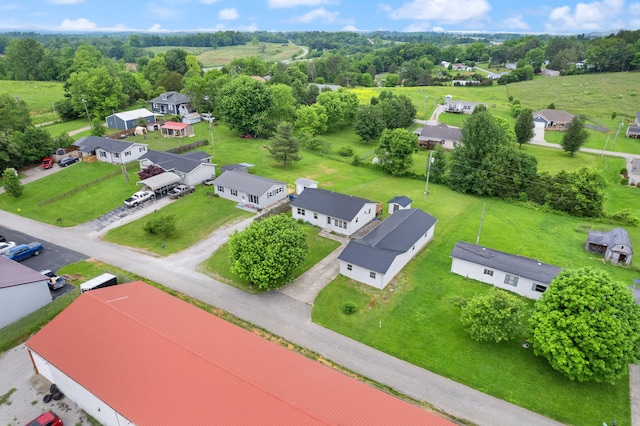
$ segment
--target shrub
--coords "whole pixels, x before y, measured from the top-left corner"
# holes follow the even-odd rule
[[[144,231],[154,235],[158,235],[166,237],[174,233],[176,229],[176,219],[174,215],[163,215],[149,221],[144,225]]]
[[[621,178],[620,184],[623,185],[628,185],[629,183],[629,179],[627,178],[623,178],[622,180]]]
[[[343,313],[347,315],[351,315],[357,312],[357,307],[355,303],[350,301],[343,303],[342,309]]]
[[[339,155],[342,156],[349,157],[353,155],[353,150],[352,148],[347,146],[342,146],[338,152]]]

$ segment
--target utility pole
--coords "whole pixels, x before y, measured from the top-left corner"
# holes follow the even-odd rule
[[[212,117],[209,121],[209,127],[210,137],[212,148],[212,153],[214,156],[215,152],[214,143],[213,137],[212,126],[213,120],[215,120],[215,117]]]
[[[429,155],[429,157],[427,167],[427,171],[425,188],[424,195],[424,201],[426,201],[426,197],[428,193],[428,189],[430,173],[431,164],[434,162],[433,154],[433,150],[430,150]]]
[[[486,203],[484,201],[482,213],[479,226],[476,242],[476,245],[478,245],[480,240],[481,231],[485,213]]]
[[[601,154],[601,157],[602,159],[606,150],[606,148],[608,144],[609,139],[609,135],[607,135],[607,138]]]
[[[84,94],[81,95],[82,99],[82,102],[84,105],[87,116],[88,121],[90,126],[91,126],[91,119],[89,114],[87,105],[87,101]]]
[[[616,134],[614,138],[614,139],[611,150],[614,151],[615,144],[620,131],[620,130],[624,124],[624,120],[622,120],[618,127]]]

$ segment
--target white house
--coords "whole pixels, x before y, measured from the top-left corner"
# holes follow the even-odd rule
[[[461,143],[462,135],[460,128],[456,127],[450,127],[443,123],[438,123],[434,125],[428,124],[424,124],[422,128],[415,129],[413,133],[418,134],[418,146],[429,149],[433,149],[436,145],[440,145],[446,149],[451,150]]]
[[[384,289],[387,285],[413,257],[417,255],[424,246],[433,239],[436,219],[419,209],[403,209],[395,212],[362,238],[350,241],[338,258],[341,274],[355,280],[379,289]]]
[[[148,145],[136,142],[130,142],[102,137],[92,136],[79,138],[73,145],[78,147],[82,157],[89,156],[94,156],[97,160],[114,164],[125,164],[136,160],[147,152]]]
[[[192,186],[199,184],[205,180],[214,178],[216,174],[215,169],[215,164],[211,163],[211,154],[201,151],[194,151],[182,154],[177,154],[161,151],[150,150],[146,154],[139,158],[139,161],[141,170],[152,164],[156,165],[168,172],[172,172],[180,177],[180,183]]]
[[[318,182],[310,179],[304,178],[299,178],[295,181],[296,193],[297,195],[301,194],[306,188],[317,188],[318,184]]]
[[[339,234],[350,236],[375,218],[376,214],[377,203],[366,199],[317,188],[307,188],[291,202],[292,217]]]
[[[413,200],[405,196],[396,196],[387,202],[388,204],[388,214],[391,214],[399,210],[403,209],[407,209],[411,208],[411,204]]]
[[[456,244],[451,254],[452,259],[451,272],[462,276],[489,284],[499,288],[513,292],[528,298],[537,300],[560,271],[560,267],[540,262],[534,259],[506,253],[461,241]]]
[[[215,193],[222,198],[237,202],[242,205],[251,208],[255,208],[259,210],[270,206],[286,198],[287,196],[286,183],[240,171],[234,170],[226,171],[216,178],[213,183]]]
[[[52,299],[47,282],[49,278],[17,262],[0,255],[0,329],[26,316],[48,304]]]

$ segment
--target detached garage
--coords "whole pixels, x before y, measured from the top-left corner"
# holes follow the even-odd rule
[[[247,425],[266,424],[319,425],[334,424],[355,425],[393,424],[434,426],[453,424],[447,420],[381,391],[206,312],[142,282],[135,282],[84,293],[25,344],[38,372],[56,384],[65,395],[104,425],[177,425],[220,424]]]
[[[49,278],[15,261],[9,259],[0,255],[0,329],[26,316],[48,304],[52,299],[47,282]]]

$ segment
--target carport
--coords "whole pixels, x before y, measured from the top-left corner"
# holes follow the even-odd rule
[[[151,190],[157,193],[165,194],[169,190],[178,184],[181,180],[180,176],[174,173],[170,172],[165,172],[140,181],[135,184],[139,185],[143,185],[147,187]]]

